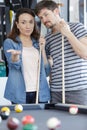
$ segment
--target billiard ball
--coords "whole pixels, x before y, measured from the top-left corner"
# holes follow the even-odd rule
[[[7,111],[4,111],[0,113],[0,115],[2,119],[2,120],[6,120],[9,116],[11,114]]]
[[[38,127],[34,124],[27,124],[23,126],[23,130],[38,130]]]
[[[71,105],[69,109],[69,113],[75,115],[78,113],[78,109],[77,105]]]
[[[54,130],[60,126],[61,125],[61,121],[57,118],[55,117],[51,117],[53,118],[49,118],[47,122],[47,127],[51,130],[51,129]]]
[[[17,118],[13,117],[9,117],[7,121],[7,126],[9,130],[16,130],[19,126],[20,122]]]
[[[0,111],[0,115],[2,119],[3,120],[4,120],[8,118],[10,114],[10,108],[8,107],[2,107]]]
[[[1,112],[5,112],[6,111],[10,113],[10,108],[8,107],[2,107],[1,110]]]
[[[35,120],[31,115],[26,115],[28,116],[24,116],[22,119],[22,123],[23,125],[30,124],[34,124]]]
[[[14,108],[15,112],[19,113],[23,111],[23,106],[21,104],[17,104],[17,106],[16,104]]]

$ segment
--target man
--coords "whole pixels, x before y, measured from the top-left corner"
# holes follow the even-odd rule
[[[53,61],[53,64],[51,70],[50,84],[51,88],[51,103],[55,103],[62,102],[62,78],[63,77],[62,72],[62,45],[63,35],[64,37],[64,63],[65,83],[65,102],[67,103],[82,104],[86,104],[87,106],[87,31],[81,23],[68,23],[63,19],[60,17],[59,13],[60,13],[57,5],[54,1],[48,0],[45,0],[38,2],[35,9],[36,13],[39,17],[40,18],[42,23],[49,29],[51,29],[51,31],[47,34],[46,39],[46,53],[47,57],[52,57]]]

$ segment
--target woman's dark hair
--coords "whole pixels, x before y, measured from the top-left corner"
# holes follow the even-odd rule
[[[42,9],[46,8],[53,11],[55,8],[59,8],[58,7],[57,3],[51,0],[43,0],[39,2],[38,2],[35,8],[35,12],[37,16],[38,15]]]
[[[16,38],[20,33],[18,28],[17,27],[16,22],[20,21],[19,20],[19,16],[25,13],[32,15],[34,18],[35,19],[35,15],[34,11],[28,8],[22,8],[18,9],[18,11],[16,13],[15,18],[11,32],[9,33],[8,38],[10,38],[15,41],[16,41],[17,43]],[[37,25],[35,20],[34,24],[34,29],[31,35],[31,37],[36,38],[34,39],[38,40],[40,35]]]

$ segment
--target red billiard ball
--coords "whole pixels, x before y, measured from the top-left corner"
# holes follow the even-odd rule
[[[9,119],[7,121],[7,126],[9,129],[10,130],[16,130],[18,127],[20,123],[20,122],[17,118],[13,117],[9,117]]]
[[[35,120],[31,115],[26,115],[28,116],[24,116],[22,119],[22,124],[24,125],[28,124],[32,124],[36,121]]]
[[[75,115],[78,113],[78,109],[77,105],[71,105],[69,109],[69,113]]]

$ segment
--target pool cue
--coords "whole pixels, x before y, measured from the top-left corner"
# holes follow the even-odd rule
[[[65,79],[64,66],[64,36],[62,36],[62,102],[64,105],[65,101]]]
[[[40,70],[41,58],[41,47],[40,45],[39,54],[39,58],[38,67],[38,71],[37,82],[36,95],[36,104],[38,104],[38,98],[39,92],[40,80]]]

